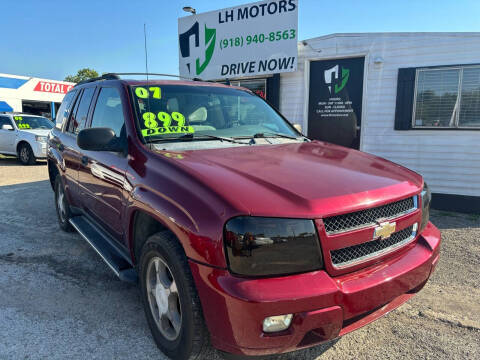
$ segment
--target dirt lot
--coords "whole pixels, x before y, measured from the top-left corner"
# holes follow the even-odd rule
[[[152,341],[144,316],[137,287],[118,281],[92,249],[76,234],[64,234],[57,225],[52,193],[47,178],[46,164],[27,167],[18,165],[15,159],[0,159],[0,279],[0,359],[164,359]],[[480,216],[433,212],[432,220],[443,232],[442,256],[436,272],[423,290],[409,302],[380,320],[342,338],[332,346],[312,349],[287,355],[287,359],[400,359],[480,359]]]

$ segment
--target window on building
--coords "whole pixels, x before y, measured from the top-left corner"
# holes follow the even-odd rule
[[[43,116],[41,117],[51,118],[51,110],[52,110],[50,101],[44,101],[26,100],[22,100],[22,112],[34,115]]]
[[[440,68],[418,69],[416,71],[415,98],[413,110],[413,127],[418,128],[480,128],[480,66],[463,66],[461,67],[446,67]]]
[[[266,79],[244,79],[246,80],[232,81],[231,80],[231,85],[244,87],[252,91],[263,98],[266,99]]]
[[[480,127],[480,67],[464,68],[462,80],[460,109],[459,114],[459,119],[458,123],[460,127]]]

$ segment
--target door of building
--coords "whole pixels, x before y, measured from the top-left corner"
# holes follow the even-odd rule
[[[365,57],[324,60],[310,62],[309,98],[308,113],[308,137],[315,139],[325,141],[352,148],[359,149],[360,143],[360,137],[363,91],[364,65]]]

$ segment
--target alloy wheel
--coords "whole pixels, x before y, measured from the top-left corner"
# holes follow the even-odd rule
[[[180,303],[180,299],[176,283],[171,271],[167,264],[159,257],[153,257],[148,264],[146,274],[146,285],[147,295],[152,315],[161,334],[168,340],[173,341],[178,338],[181,329],[182,321],[182,316]]]
[[[67,213],[66,209],[65,200],[65,196],[62,188],[60,187],[59,187],[57,199],[57,205],[61,221],[64,222],[66,221],[66,213]]]
[[[28,163],[29,159],[29,155],[28,150],[26,146],[23,146],[20,151],[20,157],[23,163]]]

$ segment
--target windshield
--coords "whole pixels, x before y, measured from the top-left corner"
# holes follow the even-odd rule
[[[147,142],[162,139],[179,138],[189,133],[189,137],[198,138],[210,136],[233,137],[252,137],[259,134],[272,135],[278,134],[293,137],[299,136],[283,118],[263,100],[257,96],[245,90],[208,86],[168,85],[160,86],[149,84],[150,85],[136,86],[132,87],[132,91],[136,110],[140,124],[140,132]]]
[[[54,124],[49,120],[48,119],[43,117],[25,116],[21,115],[23,116],[14,116],[14,120],[18,129],[44,129],[48,130],[53,128]]]

